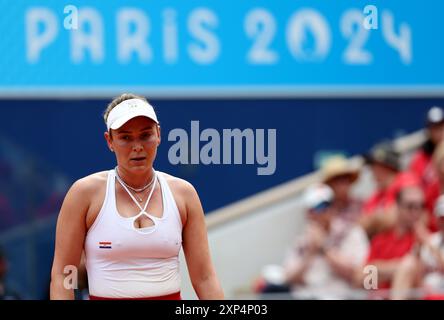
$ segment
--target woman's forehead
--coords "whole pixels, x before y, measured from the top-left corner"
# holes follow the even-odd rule
[[[155,128],[157,125],[157,123],[148,117],[140,116],[132,119],[131,119],[118,129],[114,131],[119,132],[133,132],[142,131]]]

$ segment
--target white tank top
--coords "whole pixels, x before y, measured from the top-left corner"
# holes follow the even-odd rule
[[[138,229],[133,225],[137,216],[126,218],[118,213],[116,205],[115,187],[116,175],[114,170],[109,170],[105,198],[101,209],[96,219],[86,235],[85,244],[86,265],[89,287],[89,293],[94,296],[110,298],[138,298],[159,296],[171,294],[180,291],[179,253],[182,243],[182,225],[179,212],[171,191],[162,173],[156,172],[161,189],[163,206],[163,215],[159,218],[144,212],[155,224],[147,228]]]

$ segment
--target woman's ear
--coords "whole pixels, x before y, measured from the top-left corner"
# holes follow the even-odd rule
[[[161,129],[160,125],[157,125],[158,139],[158,146],[160,145],[161,141]]]
[[[111,152],[114,152],[112,145],[112,138],[109,132],[107,131],[108,132],[104,132],[104,137]]]

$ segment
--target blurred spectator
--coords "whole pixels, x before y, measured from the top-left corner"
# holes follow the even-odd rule
[[[361,215],[362,207],[362,203],[360,200],[356,199],[351,196],[351,188],[359,176],[359,169],[352,167],[343,156],[333,156],[325,161],[321,169],[323,179],[324,183],[332,189],[334,194],[334,199],[332,205],[332,209],[335,213],[337,217],[343,219],[345,222],[356,223]]]
[[[416,186],[412,185],[403,186],[397,194],[396,200],[397,202],[395,213],[396,213],[396,223],[391,229],[374,236],[371,242],[369,255],[367,259],[367,265],[375,265],[378,271],[378,289],[389,289],[394,276],[401,263],[402,258],[411,252],[414,246],[417,237],[422,237],[427,233],[423,217],[425,213],[424,193],[419,183]]]
[[[399,154],[394,149],[393,145],[389,142],[385,142],[378,144],[371,149],[370,153],[365,156],[366,163],[370,166],[376,185],[376,190],[372,196],[365,202],[363,210],[365,214],[373,214],[387,209],[395,203],[396,193],[396,186],[395,184],[397,175],[400,171],[399,158]]]
[[[432,162],[433,167],[436,174],[435,179],[429,183],[425,189],[426,197],[426,205],[428,210],[429,216],[429,221],[428,226],[431,231],[434,232],[438,230],[436,219],[435,215],[433,213],[435,206],[436,201],[439,196],[444,193],[444,141],[436,147],[433,155]]]
[[[376,185],[376,190],[365,202],[363,208],[363,216],[360,221],[362,226],[370,238],[377,234],[393,227],[396,221],[395,205],[397,195],[402,188],[413,185],[418,185],[419,181],[414,174],[407,172],[401,172],[399,160],[400,156],[395,150],[393,144],[389,142],[384,142],[374,146],[369,153],[365,157],[366,163],[370,166]]]
[[[0,300],[16,300],[20,299],[19,295],[13,290],[7,286],[6,281],[6,276],[8,265],[6,257],[2,248],[0,248]]]
[[[432,156],[436,148],[443,139],[444,137],[444,112],[442,108],[435,106],[427,111],[426,124],[426,129],[427,139],[418,151],[413,156],[408,169],[419,178],[420,178],[422,183],[425,188],[434,180],[434,171],[432,167]]]
[[[325,185],[317,185],[308,189],[304,195],[304,202],[307,212],[307,225],[301,237],[297,239],[294,246],[287,255],[284,262],[282,282],[279,286],[268,283],[262,291],[266,293],[286,290],[291,291],[293,296],[300,299],[343,299],[351,296],[352,285],[354,270],[363,263],[367,254],[368,246],[367,238],[363,230],[358,225],[352,226],[345,233],[342,227],[338,230],[334,213],[332,209],[333,195],[331,188]]]
[[[426,298],[437,298],[444,299],[444,194],[438,198],[434,212],[437,218],[439,228],[439,232],[431,235],[423,234],[417,239],[420,245],[420,249],[404,258],[394,279],[393,284],[392,299],[402,299],[419,297],[411,294],[411,289],[416,288],[421,288],[424,292]]]

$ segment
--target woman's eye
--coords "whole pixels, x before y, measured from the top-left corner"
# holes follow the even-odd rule
[[[126,140],[130,140],[130,137],[128,136],[123,136],[122,139],[128,141]]]
[[[142,139],[146,139],[150,137],[152,135],[148,133],[146,133],[141,136]]]

